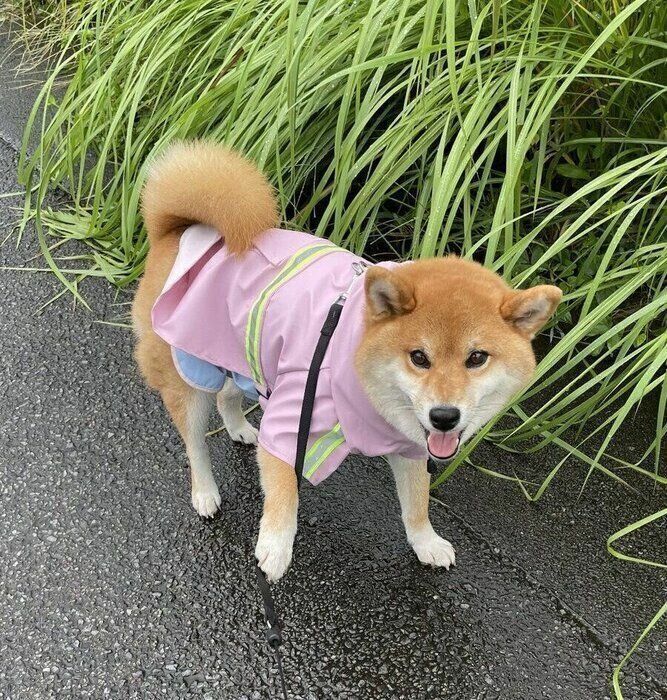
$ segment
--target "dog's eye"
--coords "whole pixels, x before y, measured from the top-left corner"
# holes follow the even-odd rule
[[[487,352],[483,351],[472,351],[468,357],[465,363],[467,368],[472,368],[479,367],[485,364],[489,356]]]
[[[420,350],[415,350],[410,353],[410,358],[413,364],[419,368],[428,369],[431,365],[430,361],[424,352]]]

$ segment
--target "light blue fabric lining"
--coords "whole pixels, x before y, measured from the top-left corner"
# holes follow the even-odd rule
[[[259,402],[259,395],[254,383],[253,380],[237,373],[232,372],[232,378],[237,387],[242,390],[247,399],[252,402]]]
[[[177,348],[173,348],[173,356],[180,374],[187,383],[194,387],[204,391],[217,392],[221,390],[227,377],[228,371]],[[258,393],[252,380],[232,371],[233,381],[243,392],[248,401],[257,402],[259,398]]]

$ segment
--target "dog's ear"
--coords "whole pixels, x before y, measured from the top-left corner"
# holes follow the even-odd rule
[[[525,290],[514,290],[508,293],[501,305],[500,310],[501,316],[518,330],[532,339],[551,317],[561,300],[562,292],[558,287],[550,285],[539,285]]]
[[[371,317],[375,320],[408,313],[414,309],[415,305],[414,289],[412,283],[397,271],[393,271],[379,266],[373,266],[366,271],[365,282],[365,290],[368,309]]]

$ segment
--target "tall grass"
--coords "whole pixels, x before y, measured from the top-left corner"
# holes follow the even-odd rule
[[[564,455],[536,490],[517,480],[529,499],[539,499],[567,459],[625,483],[627,473],[659,486],[667,483],[661,464],[661,443],[667,431],[667,247],[666,2],[614,0],[466,0],[214,0],[88,0],[46,3],[12,2],[25,17],[35,12],[40,31],[27,34],[53,59],[53,70],[35,105],[26,130],[26,144],[36,136],[37,150],[23,150],[19,174],[28,191],[25,220],[34,217],[44,258],[68,290],[78,296],[81,279],[96,274],[123,288],[140,276],[147,245],[137,205],[147,159],[174,138],[208,136],[243,149],[269,173],[278,189],[286,223],[311,230],[367,256],[421,257],[455,252],[481,260],[517,285],[550,281],[565,289],[565,301],[549,332],[552,342],[530,389],[514,404],[503,426],[489,425],[435,484],[447,478],[484,436],[506,449],[535,451],[556,444]],[[614,453],[614,439],[648,393],[655,395],[655,429],[640,458],[630,464]],[[45,203],[49,189],[58,183],[72,195],[72,207],[53,211]],[[82,242],[87,252],[62,253],[72,239]]]
[[[660,482],[661,439],[666,431],[667,292],[663,284],[667,271],[665,41],[667,7],[641,0],[630,3],[537,1],[468,3],[391,0],[287,2],[117,2],[89,0],[67,5],[67,14],[45,34],[47,49],[62,51],[30,117],[25,137],[38,136],[38,149],[21,157],[20,175],[28,190],[27,212],[35,213],[44,254],[71,292],[86,274],[102,275],[123,287],[140,275],[147,244],[137,207],[146,159],[176,137],[208,136],[236,146],[253,156],[277,184],[286,220],[367,255],[428,256],[453,251],[482,260],[517,285],[549,280],[565,288],[565,302],[552,332],[562,337],[540,364],[535,383],[515,411],[521,420],[513,427],[488,433],[505,446],[538,449],[554,442],[591,467],[619,478],[619,465]],[[629,466],[609,459],[611,440],[647,393],[661,388],[654,437],[643,459]],[[89,253],[54,259],[52,236],[83,241]],[[45,207],[46,194],[55,183],[68,189],[73,207],[55,212]],[[521,409],[536,395],[552,398],[524,414]],[[583,437],[582,427],[598,417],[598,426]]]

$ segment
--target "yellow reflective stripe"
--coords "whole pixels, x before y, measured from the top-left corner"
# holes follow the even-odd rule
[[[304,461],[304,474],[306,478],[310,478],[339,445],[340,446],[345,440],[340,423],[337,423],[333,429],[318,439],[311,447],[306,454]]]
[[[246,358],[252,374],[253,381],[260,386],[264,386],[265,383],[261,368],[260,359],[261,328],[265,309],[272,294],[282,285],[316,259],[340,249],[329,243],[311,245],[300,249],[288,261],[279,273],[272,281],[259,295],[250,311],[246,331]]]

